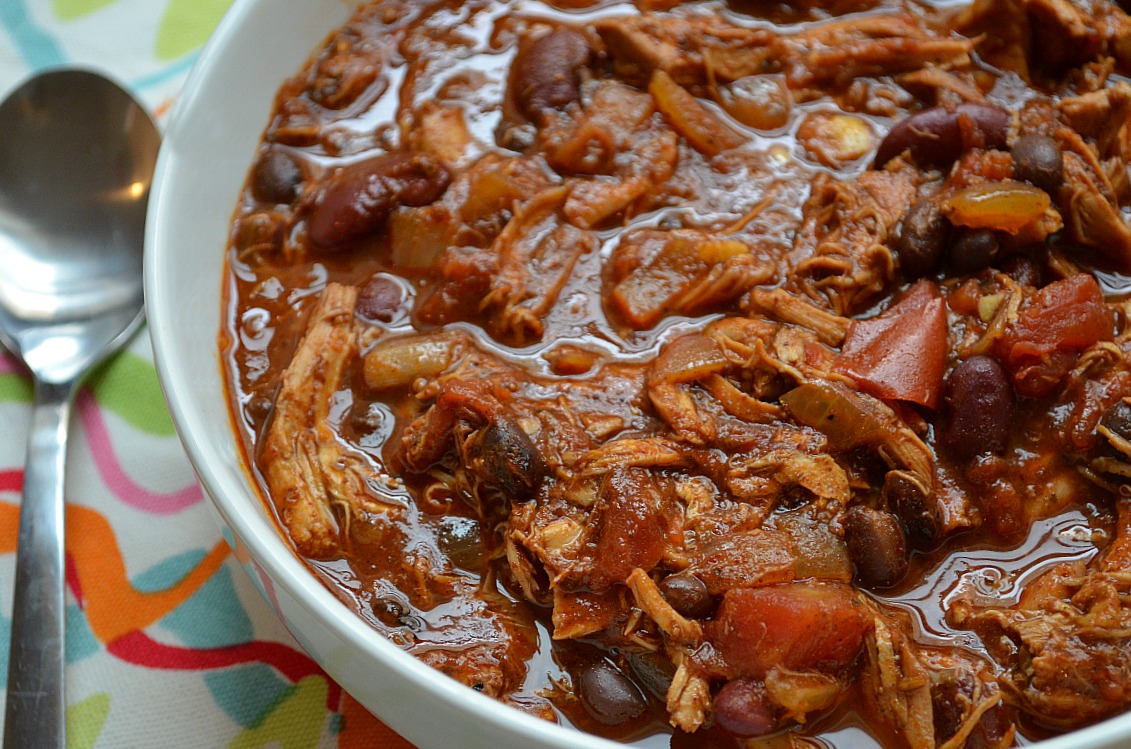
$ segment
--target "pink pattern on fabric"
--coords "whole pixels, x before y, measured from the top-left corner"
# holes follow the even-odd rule
[[[125,472],[113,451],[113,445],[100,408],[88,390],[80,390],[77,400],[77,409],[94,462],[103,480],[118,499],[134,508],[157,515],[171,515],[203,500],[203,491],[196,482],[183,489],[165,494],[150,491],[134,482]]]

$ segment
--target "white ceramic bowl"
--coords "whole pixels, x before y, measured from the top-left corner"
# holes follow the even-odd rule
[[[220,326],[222,271],[229,221],[280,84],[303,64],[329,32],[345,21],[354,6],[344,0],[236,0],[196,64],[172,115],[157,166],[148,222],[145,282],[148,323],[158,371],[181,440],[228,539],[248,574],[290,631],[315,660],[358,701],[420,748],[518,749],[591,747],[611,749],[619,745],[541,721],[486,697],[432,670],[384,639],[325,589],[292,552],[249,484],[227,407],[217,341]],[[1042,749],[1114,749],[1131,746],[1131,713],[1097,726],[1041,744]]]

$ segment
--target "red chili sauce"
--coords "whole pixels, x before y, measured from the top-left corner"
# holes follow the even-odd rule
[[[383,635],[454,679],[543,718],[646,747],[1006,747],[1091,724],[1131,706],[1131,345],[1123,274],[1130,273],[1131,19],[1106,0],[979,0],[972,5],[826,0],[803,2],[465,2],[385,0],[364,6],[280,90],[233,221],[221,340],[234,415],[255,479],[296,551],[327,586]]]

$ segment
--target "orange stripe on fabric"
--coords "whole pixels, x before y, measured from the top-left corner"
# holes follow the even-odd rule
[[[72,557],[85,603],[85,613],[92,631],[101,642],[108,643],[130,632],[140,630],[159,620],[190,597],[218,570],[228,553],[227,544],[220,542],[182,579],[167,590],[152,592],[137,591],[130,582],[116,537],[110,523],[99,512],[80,506],[68,506],[66,514],[68,552]]]
[[[227,544],[221,541],[181,580],[167,590],[154,592],[141,592],[131,585],[114,531],[107,520],[98,512],[82,506],[68,505],[66,509],[66,546],[76,572],[85,605],[84,609],[91,629],[100,642],[108,643],[130,632],[141,630],[162,618],[194,594],[220,567],[229,552]],[[0,502],[0,553],[15,553],[17,543],[19,505]]]
[[[0,503],[0,553],[12,553],[16,552],[18,533],[18,521],[19,509],[18,505],[6,503]]]

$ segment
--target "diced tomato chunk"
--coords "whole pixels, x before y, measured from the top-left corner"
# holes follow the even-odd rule
[[[673,533],[673,525],[676,521],[671,511],[671,505],[658,483],[647,470],[636,468],[616,468],[607,475],[601,486],[596,514],[600,523],[593,554],[595,567],[589,577],[589,585],[592,590],[600,592],[617,583],[623,583],[636,567],[649,571],[660,561],[665,544]]]
[[[938,406],[946,361],[947,349],[947,320],[946,305],[934,283],[921,279],[897,303],[874,318],[853,321],[834,369],[853,379],[861,390],[880,398],[907,401],[934,408]]]
[[[872,620],[847,586],[831,583],[792,583],[778,586],[730,589],[724,596],[715,619],[708,625],[707,634],[729,671],[730,678],[747,677],[763,679],[768,671],[776,665],[790,670],[816,670],[834,672],[852,664],[862,648],[864,636],[871,626]]]
[[[1015,391],[1022,396],[1039,397],[1049,394],[1073,367],[1080,352],[1097,342],[1113,339],[1114,323],[1112,313],[1105,304],[1098,284],[1092,275],[1081,274],[1047,285],[1020,306],[1017,320],[1009,326],[995,348],[995,352],[1010,374]]]

